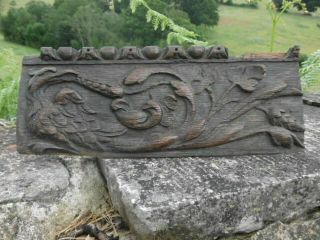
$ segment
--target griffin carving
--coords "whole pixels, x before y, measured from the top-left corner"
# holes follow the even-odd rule
[[[281,81],[273,85],[262,85],[268,69],[262,64],[239,65],[224,72],[217,72],[218,76],[208,75],[198,66],[198,74],[196,79],[189,75],[185,75],[169,67],[139,67],[129,71],[121,84],[117,85],[110,85],[91,79],[87,79],[75,70],[63,70],[59,71],[53,67],[47,67],[30,73],[28,101],[30,106],[28,120],[31,131],[38,135],[59,142],[58,146],[38,145],[31,143],[39,151],[44,151],[49,148],[58,149],[75,153],[93,151],[143,152],[164,150],[168,151],[201,148],[215,147],[261,134],[269,135],[273,144],[281,147],[290,148],[295,145],[303,148],[303,142],[295,133],[304,131],[303,127],[290,113],[288,109],[269,108],[264,105],[266,101],[277,97],[302,95],[300,91],[294,88],[289,88],[285,82]],[[238,121],[242,116],[253,111],[263,113],[264,117],[259,125],[251,126],[245,122]],[[106,100],[105,108],[98,111],[91,106],[85,91],[98,95]],[[224,77],[227,84],[225,88],[217,91],[215,79],[220,76]],[[67,87],[61,84],[69,83]],[[199,102],[206,102],[202,106]]]

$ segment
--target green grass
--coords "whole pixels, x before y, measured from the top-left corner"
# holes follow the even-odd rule
[[[21,61],[24,55],[35,55],[39,54],[39,51],[35,49],[6,41],[5,41],[3,36],[0,32],[0,49],[11,49],[14,55],[15,56],[11,56],[16,59],[14,61],[18,63],[18,65],[14,67],[14,72],[15,76],[19,75],[21,67]],[[0,79],[2,75],[3,76],[4,76],[6,69],[5,71],[4,65],[6,61],[3,59],[4,60],[0,61]]]
[[[38,52],[39,51],[35,49],[30,47],[19,45],[21,44],[16,44],[5,40],[3,34],[0,33],[0,47],[3,48],[8,48],[12,49],[14,53],[18,56],[23,56],[27,54],[37,54]]]
[[[238,55],[255,52],[268,52],[270,39],[271,25],[270,17],[263,4],[260,4],[258,9],[252,9],[221,5],[219,9],[220,16],[220,20],[217,27],[208,29],[208,38],[210,44],[221,44],[227,46],[230,50],[231,54]],[[283,16],[278,25],[275,47],[275,52],[285,52],[290,47],[297,44],[300,45],[303,53],[310,54],[320,48],[320,28],[316,26],[320,23],[320,17],[318,13],[313,17],[300,14],[301,13],[291,12]]]
[[[14,116],[15,116],[16,112],[17,100],[18,90],[21,68],[21,61],[24,55],[36,55],[40,52],[31,48],[8,42],[4,40],[2,35],[0,33],[0,118],[5,118],[9,119]]]

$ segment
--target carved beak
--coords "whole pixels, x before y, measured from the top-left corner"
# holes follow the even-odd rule
[[[111,104],[111,107],[113,111],[116,111],[121,109],[122,110],[127,111],[127,110],[129,106],[129,105],[126,100],[122,99],[118,99],[114,100]]]
[[[61,105],[64,105],[68,102],[65,100],[69,100],[74,103],[77,104],[83,103],[84,100],[83,99],[78,93],[73,90],[68,88],[64,88],[57,94],[55,98],[55,102]]]

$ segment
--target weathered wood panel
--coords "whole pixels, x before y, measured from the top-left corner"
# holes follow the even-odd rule
[[[172,47],[162,51],[155,47],[140,49],[128,47],[118,51],[114,48],[108,47],[98,51],[92,48],[85,48],[78,52],[70,48],[62,48],[57,51],[50,48],[43,48],[41,58],[28,56],[24,59],[20,93],[17,136],[18,148],[21,153],[67,152],[77,154],[119,157],[159,157],[229,155],[289,152],[303,150],[303,133],[302,100],[296,55],[272,59],[250,58],[228,59],[227,49],[220,47],[212,48],[207,50],[201,47],[195,47],[185,51],[179,47]]]

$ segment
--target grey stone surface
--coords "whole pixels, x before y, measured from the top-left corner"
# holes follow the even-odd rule
[[[154,159],[103,159],[99,161],[108,184],[109,191],[114,205],[127,220],[140,239],[152,239],[158,235],[160,239],[213,239],[250,233],[262,229],[273,232],[273,226],[286,232],[297,231],[304,228],[300,225],[294,231],[294,225],[280,225],[284,223],[291,223],[304,216],[311,211],[316,211],[320,205],[320,116],[320,108],[305,106],[306,144],[306,153],[271,155],[260,155],[233,157],[185,158],[177,159],[170,158]],[[291,238],[282,238],[278,236],[273,238],[260,238],[257,234],[255,239],[265,239],[282,240]],[[320,234],[319,228],[314,228],[315,234]],[[318,220],[313,223],[317,226]],[[276,222],[280,224],[269,225]]]
[[[303,99],[304,104],[307,104],[308,105],[320,107],[320,94],[304,94]]]
[[[102,177],[95,161],[87,158],[60,156],[43,156],[21,155],[16,152],[15,137],[15,129],[7,130],[0,127],[0,240],[49,240],[54,239],[55,233],[68,225],[76,217],[88,211],[95,211],[102,208],[106,205],[107,194],[104,181]]]
[[[252,234],[238,235],[233,236],[219,239],[220,240],[320,240],[320,216],[318,211],[315,218],[308,219],[310,216],[306,219],[306,218],[299,219],[296,221],[286,224],[278,221],[278,222],[271,224],[265,228]]]

